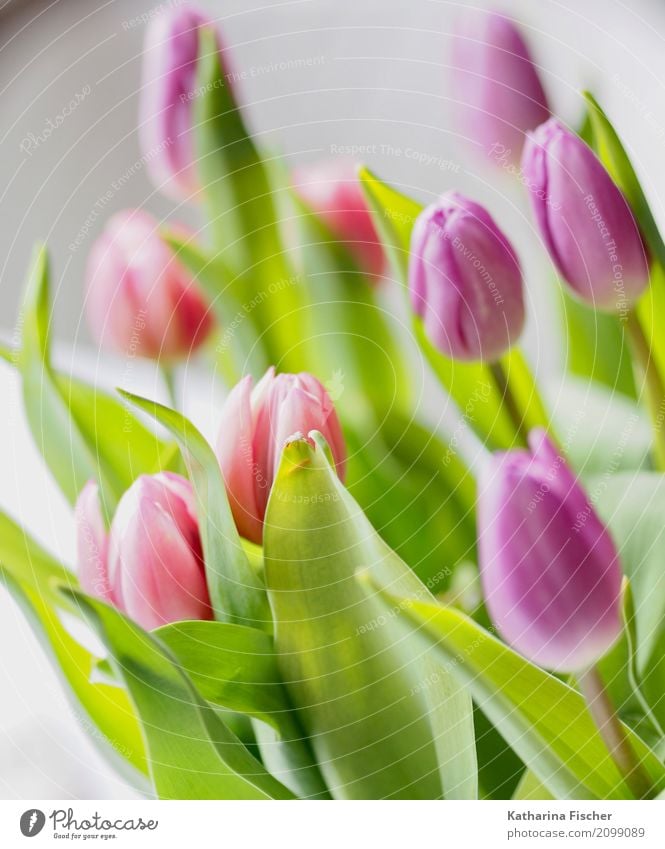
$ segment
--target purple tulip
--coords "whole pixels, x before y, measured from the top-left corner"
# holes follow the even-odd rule
[[[494,361],[500,357],[520,335],[524,321],[524,311],[521,269],[514,249],[486,210],[478,204],[452,192],[444,195],[421,213],[412,231],[409,270],[409,290],[414,310],[423,320],[427,335],[439,350],[453,359]]]
[[[535,128],[549,117],[550,113],[545,93],[527,46],[514,22],[498,13],[474,10],[467,13],[454,36],[452,56],[454,89],[453,96],[458,103],[463,130],[496,164],[518,165],[524,141],[525,132]]]
[[[569,467],[543,431],[535,430],[529,436],[530,451],[520,450],[494,455],[480,474],[478,511],[480,568],[485,599],[491,618],[507,642],[536,664],[557,671],[580,671],[599,660],[610,648],[622,630],[620,607],[622,576],[617,552],[609,533],[596,514]]]
[[[152,476],[141,475],[124,494],[119,503],[108,534],[104,526],[97,485],[91,481],[83,489],[75,506],[79,579],[84,590],[119,608],[148,630],[174,621],[212,618],[193,494],[190,482],[175,473],[163,472]]]
[[[187,199],[200,189],[196,165],[193,113],[197,93],[196,84],[200,28],[213,26],[206,14],[191,7],[177,7],[162,12],[151,21],[146,38],[140,108],[140,139],[149,174],[155,185],[167,195],[177,200]]]
[[[569,131],[553,117],[530,135],[524,150],[522,168],[537,223],[548,250],[561,275],[579,297],[598,309],[625,312],[649,283],[649,265],[644,245],[631,210],[625,198],[593,151],[575,134]]]

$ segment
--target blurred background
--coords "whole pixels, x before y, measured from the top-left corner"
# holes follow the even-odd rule
[[[252,127],[264,145],[284,153],[291,164],[345,153],[368,163],[380,176],[426,202],[444,189],[456,188],[485,203],[520,252],[529,286],[529,321],[525,346],[533,366],[542,375],[556,372],[561,361],[551,273],[525,207],[520,187],[506,174],[498,174],[475,157],[471,143],[454,130],[448,36],[457,13],[475,4],[427,0],[220,0],[200,3],[221,25],[241,99],[246,105]],[[147,21],[182,1],[0,0],[0,331],[5,339],[15,338],[20,329],[19,300],[31,250],[36,239],[48,242],[52,263],[58,357],[100,367],[81,316],[82,286],[87,251],[111,213],[127,207],[145,207],[158,216],[197,223],[193,210],[175,208],[152,189],[141,155],[136,129],[142,45]],[[660,221],[664,222],[665,174],[661,161],[665,134],[665,4],[660,0],[539,0],[506,0],[497,7],[520,22],[538,63],[552,106],[564,121],[576,127],[582,113],[579,89],[592,88],[622,136]],[[55,674],[16,606],[0,589],[0,795],[7,799],[129,797],[134,792],[109,770],[73,714]],[[0,507],[28,526],[59,558],[72,563],[74,543],[71,514],[31,444],[12,370],[0,363],[0,391],[5,411],[0,424]],[[137,367],[132,389],[158,394],[154,371]],[[203,400],[198,421],[210,415],[209,399]],[[107,380],[112,383],[114,365],[109,362]],[[196,397],[196,376],[187,388]]]

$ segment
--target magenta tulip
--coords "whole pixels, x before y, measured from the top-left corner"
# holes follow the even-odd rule
[[[321,219],[335,237],[347,247],[361,270],[376,278],[380,277],[385,268],[385,255],[366,203],[353,161],[341,158],[321,161],[299,167],[293,174],[293,183],[296,193]]]
[[[113,216],[91,249],[86,272],[87,283],[86,312],[93,335],[104,346],[127,356],[139,355],[156,359],[170,359],[186,357],[205,341],[214,324],[212,315],[195,282],[176,258],[172,250],[159,236],[157,223],[151,216],[139,210],[125,210]]]
[[[629,308],[644,290],[649,283],[649,265],[644,245],[631,210],[625,198],[593,151],[577,135],[552,118],[531,134],[524,149],[523,172],[537,224],[548,251],[563,278],[580,298],[599,309],[622,312]]]
[[[269,496],[281,457],[282,447],[292,438],[306,436],[312,431],[319,431],[329,444],[339,477],[344,478],[346,453],[341,427],[333,404],[326,390],[316,378],[309,374],[276,374],[272,366],[255,387],[250,376],[245,377],[231,391],[223,408],[217,446],[217,452],[237,527],[242,536],[260,545],[262,539],[264,518]]]
[[[495,361],[519,338],[524,322],[523,285],[519,262],[513,248],[487,211],[480,205],[452,191],[444,195],[424,210],[417,219],[412,232],[409,268],[409,290],[414,311],[422,318],[426,334],[437,349],[453,359]]]
[[[454,38],[452,56],[454,88],[452,94],[458,106],[462,132],[498,165],[514,165],[519,163],[526,131],[533,129],[549,117],[550,112],[543,87],[527,46],[515,23],[503,15],[490,11],[468,10]]]
[[[90,481],[80,494],[76,507],[78,566],[80,582],[84,590],[116,606],[147,630],[175,621],[212,619],[192,487],[187,480],[173,473],[163,472],[152,476],[143,475],[136,480],[120,500],[108,534],[105,530],[96,483]]]
[[[188,199],[200,189],[196,161],[193,111],[197,94],[196,85],[200,29],[213,25],[205,13],[188,6],[178,6],[161,12],[150,23],[146,37],[139,117],[140,140],[148,171],[156,187],[176,200]]]
[[[481,578],[489,614],[505,640],[533,662],[552,670],[566,672],[583,670],[598,661],[610,648],[622,631],[620,611],[622,578],[618,555],[608,530],[598,517],[572,472],[544,432],[532,431],[529,438],[530,451],[520,450],[495,455],[486,464],[479,483],[478,523]]]

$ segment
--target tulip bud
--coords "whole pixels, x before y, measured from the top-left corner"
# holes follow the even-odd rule
[[[441,352],[454,359],[496,361],[520,335],[524,321],[524,308],[520,265],[513,248],[487,211],[478,204],[450,191],[420,213],[412,231],[409,267],[409,290],[414,310],[423,320],[427,336]]]
[[[206,14],[193,8],[180,6],[160,12],[150,23],[146,36],[139,116],[139,135],[149,174],[155,185],[166,194],[176,200],[185,200],[200,189],[196,163],[193,110],[197,94],[196,85],[200,28],[213,26]]]
[[[545,93],[527,46],[515,24],[508,18],[493,12],[473,10],[468,12],[454,37],[452,56],[454,88],[453,95],[457,102],[463,130],[495,163],[512,165],[519,164],[526,131],[533,129],[547,119],[550,113]]]
[[[631,210],[625,198],[593,151],[575,134],[569,131],[553,117],[531,134],[525,147],[522,168],[537,224],[552,259],[564,279],[580,298],[599,309],[626,311],[649,283],[649,267],[644,245]]]
[[[121,353],[166,360],[186,356],[203,343],[213,326],[212,316],[196,284],[157,232],[157,223],[150,215],[138,210],[127,210],[115,214],[94,244],[89,255],[86,274],[87,284],[86,310],[92,332],[100,343]]]
[[[609,533],[598,517],[572,472],[544,432],[535,429],[529,436],[530,451],[513,451],[493,456],[481,473],[478,508],[480,571],[485,599],[491,618],[507,642],[535,663],[553,670],[565,672],[582,670],[599,660],[610,648],[622,631],[620,611],[622,578],[618,555]]]
[[[223,407],[217,446],[217,452],[236,524],[240,533],[249,540],[261,545],[263,533],[263,522],[270,493],[280,460],[283,446],[294,437],[306,435],[315,430],[322,433],[330,448],[339,478],[344,479],[346,452],[341,427],[333,404],[326,390],[318,380],[308,373],[292,374],[276,374],[272,366],[254,388],[251,376],[244,377],[231,391]]]
[[[88,483],[79,497],[76,507],[78,566],[81,585],[85,591],[115,605],[147,630],[175,621],[212,618],[192,489],[187,480],[173,473],[163,472],[152,476],[143,475],[136,480],[120,500],[108,534],[104,528],[97,489],[93,482]]]
[[[294,189],[300,197],[321,219],[336,238],[345,245],[356,261],[359,268],[373,277],[380,277],[385,269],[385,255],[365,200],[357,174],[355,162],[345,159],[330,159],[299,167],[293,174]]]

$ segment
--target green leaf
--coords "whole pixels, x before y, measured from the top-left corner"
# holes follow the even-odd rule
[[[383,182],[367,168],[363,167],[359,169],[359,177],[375,226],[394,269],[397,278],[405,284],[407,278],[410,246],[411,231],[418,216],[423,210],[422,205]]]
[[[202,289],[216,315],[220,331],[220,337],[215,348],[216,358],[223,376],[231,386],[247,372],[257,378],[266,371],[270,364],[266,357],[260,339],[259,329],[255,326],[252,302],[248,297],[250,289],[243,275],[233,273],[219,256],[210,255],[191,239],[170,231],[162,231],[162,236]]]
[[[560,286],[561,302],[567,334],[566,347],[566,368],[572,374],[595,381],[623,394],[632,399],[636,397],[636,391],[630,354],[618,316],[594,310],[569,293],[564,286]]]
[[[220,63],[215,32],[212,28],[203,28],[200,32],[197,91],[194,107],[199,176],[203,185],[209,221],[221,259],[236,274],[240,274],[246,284],[245,296],[237,299],[252,303],[252,321],[258,329],[266,359],[284,370],[298,371],[307,361],[301,346],[293,343],[308,338],[302,327],[302,296],[299,280],[290,267],[283,249],[275,202],[267,168],[244,123],[242,115]]]
[[[651,252],[657,259],[661,266],[665,265],[665,244],[659,232],[658,227],[636,173],[621,141],[615,129],[591,93],[587,91],[583,93],[588,105],[588,113],[591,124],[593,146],[612,177],[626,197],[632,209],[641,232],[645,239]]]
[[[309,302],[307,313],[310,332],[317,342],[312,347],[312,361],[307,368],[325,382],[340,374],[344,389],[337,399],[338,410],[344,418],[357,421],[372,415],[373,410],[380,419],[388,409],[406,405],[410,392],[410,383],[403,355],[397,344],[387,313],[377,300],[376,284],[363,273],[346,247],[336,240],[323,221],[291,190],[290,195],[292,210],[290,219],[298,235],[298,254],[301,268],[305,276]]]
[[[603,477],[590,481],[589,491],[596,510],[609,527],[620,555],[623,570],[630,582],[636,615],[636,659],[638,672],[644,676],[652,664],[659,664],[658,650],[665,632],[665,573],[662,553],[665,540],[665,476],[652,472],[625,472]],[[665,726],[665,701],[658,695],[661,716]]]
[[[554,797],[539,780],[534,773],[526,770],[512,798],[515,800],[526,801],[533,801],[537,800],[546,801],[554,800]]]
[[[347,478],[349,491],[386,542],[416,573],[432,591],[438,593],[447,589],[457,564],[475,557],[476,537],[475,518],[475,486],[473,478],[459,457],[453,443],[445,443],[413,419],[393,410],[369,437],[346,425],[345,434],[349,456]]]
[[[466,694],[440,666],[423,657],[396,617],[383,617],[381,608],[355,579],[356,569],[370,567],[389,582],[410,593],[429,593],[410,569],[383,543],[331,468],[321,436],[313,446],[303,439],[287,444],[271,494],[264,527],[264,549],[266,582],[276,623],[276,645],[281,674],[310,739],[328,787],[335,798],[473,798],[477,791],[471,702]]]
[[[413,333],[427,361],[443,388],[455,402],[468,423],[488,447],[505,449],[522,440],[503,400],[503,387],[497,386],[493,370],[487,365],[454,361],[441,354],[428,339],[421,319],[414,314],[412,320]],[[412,228],[422,208],[419,204],[383,183],[367,169],[361,169],[360,176],[376,228],[388,254],[392,259],[398,279],[406,290],[408,283],[408,261]],[[501,360],[507,383],[523,414],[523,428],[527,430],[536,426],[547,427],[548,419],[528,365],[518,350],[514,348]]]
[[[326,798],[328,793],[310,748],[290,704],[279,673],[272,640],[265,632],[243,626],[217,622],[194,621],[176,623],[159,628],[154,635],[170,649],[203,697],[213,704],[254,718],[268,724],[275,733],[255,725],[259,745],[264,761],[270,772],[299,796],[305,798]]]
[[[266,771],[224,724],[212,708],[201,697],[189,678],[159,639],[147,633],[116,610],[82,593],[63,590],[81,609],[83,614],[111,653],[114,669],[127,688],[140,718],[145,741],[151,776],[159,798],[171,799],[282,799],[293,798],[291,793]]]
[[[528,767],[554,797],[575,799],[608,799],[631,798],[630,792],[597,730],[580,694],[562,681],[530,663],[459,611],[382,592],[385,610],[399,610],[428,642],[436,654],[469,688],[474,699]],[[637,735],[627,729],[632,745],[659,791],[665,782],[665,767]]]
[[[175,445],[166,443],[146,428],[114,398],[80,380],[56,373],[50,364],[50,315],[48,262],[45,248],[35,251],[24,300],[21,350],[10,360],[17,362],[22,378],[24,405],[33,437],[55,479],[68,500],[73,503],[84,484],[92,477],[100,482],[106,508],[111,512],[122,494],[139,474],[155,472],[169,465],[174,456]]]
[[[11,576],[13,580],[32,590],[38,590],[44,598],[53,601],[59,598],[53,589],[54,581],[78,584],[76,576],[61,564],[29,535],[27,531],[18,525],[4,513],[0,512],[0,564]]]
[[[56,608],[45,599],[55,595],[52,581],[47,581],[45,574],[40,577],[40,586],[33,586],[30,581],[17,577],[17,570],[7,570],[4,558],[0,573],[7,587],[23,610],[75,700],[74,711],[76,718],[107,757],[124,772],[128,763],[137,771],[128,774],[128,779],[135,784],[139,781],[142,789],[148,770],[143,742],[135,712],[125,690],[113,685],[93,681],[92,676],[98,660],[74,639],[63,626]],[[73,575],[69,581],[74,585]]]
[[[195,493],[200,532],[204,555],[207,580],[213,608],[216,618],[225,621],[271,629],[271,617],[268,601],[262,581],[252,568],[240,540],[230,508],[219,464],[210,446],[193,424],[183,415],[160,404],[120,390],[121,396],[134,407],[151,415],[172,434],[180,446]]]
[[[289,711],[286,695],[280,679],[271,638],[263,631],[245,626],[219,622],[201,621],[188,621],[169,624],[156,630],[153,634],[171,650],[200,692],[207,700],[222,707],[261,719],[279,730],[280,715]]]

